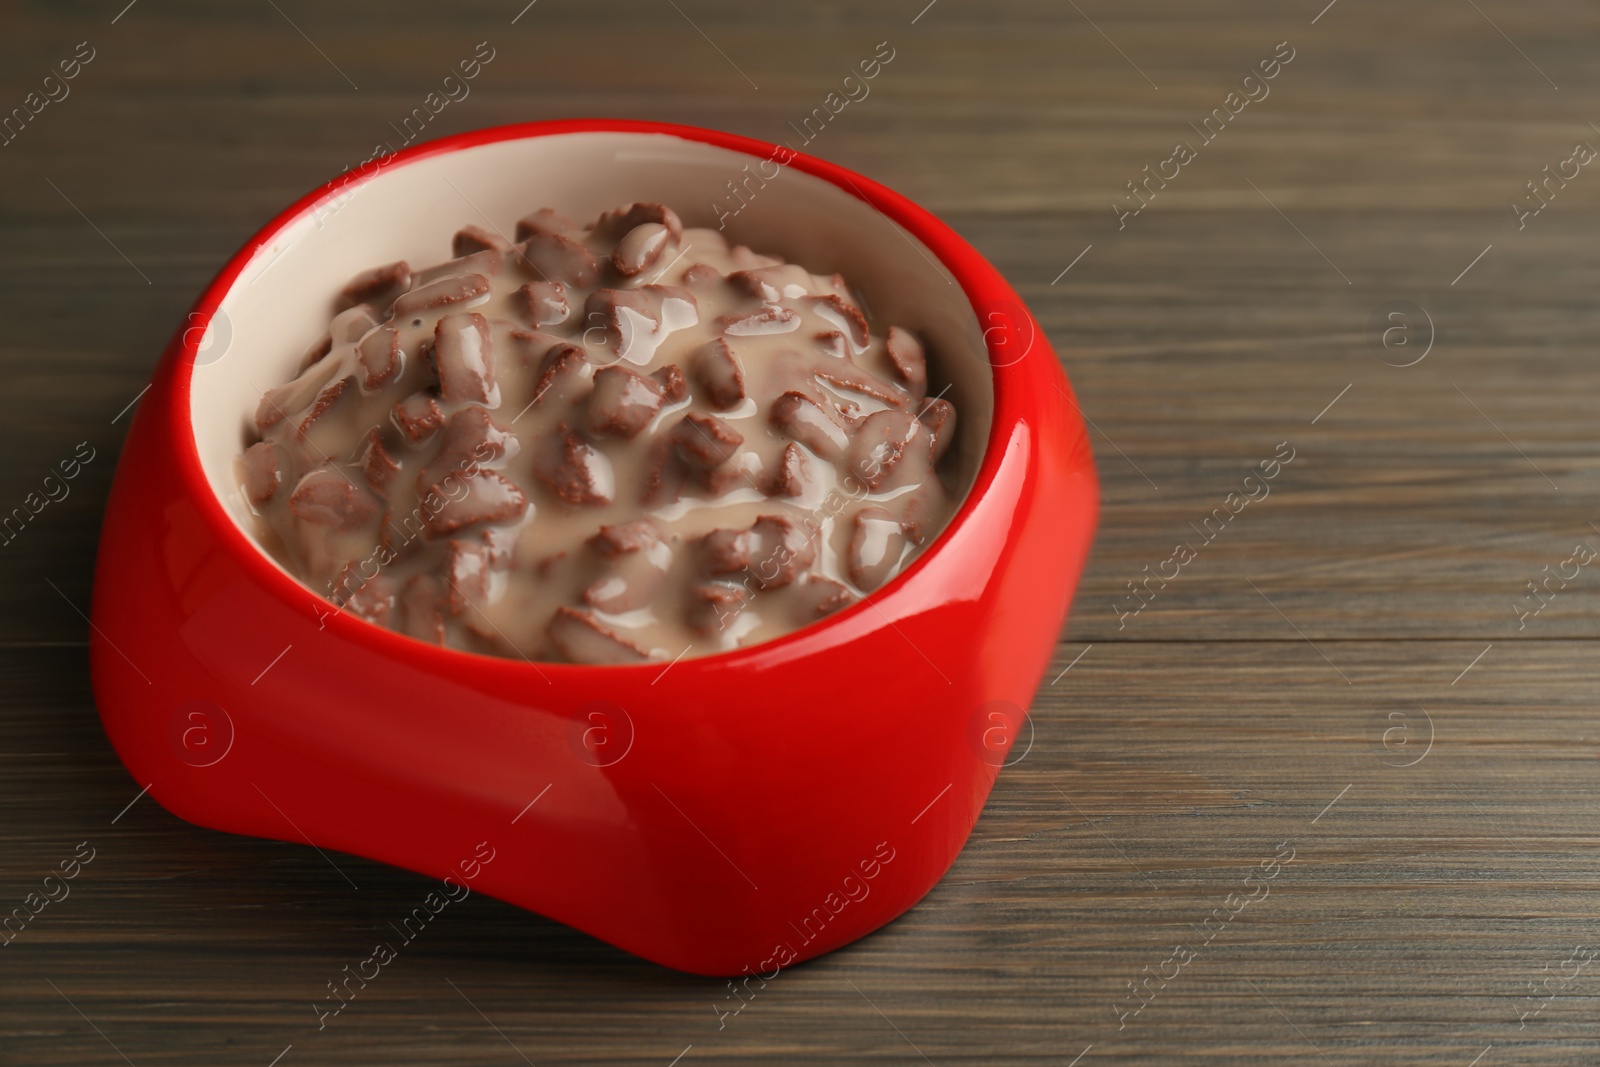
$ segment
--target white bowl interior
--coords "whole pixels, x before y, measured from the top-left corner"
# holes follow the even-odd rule
[[[755,157],[664,133],[590,132],[506,140],[390,165],[360,185],[351,184],[294,221],[254,255],[224,299],[195,364],[191,393],[191,421],[203,469],[218,498],[246,536],[255,539],[251,516],[235,470],[235,459],[251,440],[254,412],[264,390],[292,379],[307,348],[326,330],[338,291],[356,272],[401,258],[423,267],[448,259],[452,234],[469,223],[510,233],[517,218],[546,206],[586,223],[608,208],[632,201],[658,201],[673,207],[688,226],[716,227],[719,203],[725,212],[740,206],[726,184],[746,182],[745,207],[725,223],[729,239],[801,264],[814,273],[841,272],[866,302],[876,333],[896,324],[921,334],[929,350],[931,393],[946,387],[958,410],[958,497],[965,499],[983,453],[994,411],[992,371],[976,316],[961,289],[923,243],[868,204],[829,182],[788,167],[763,185],[748,175],[773,173]]]

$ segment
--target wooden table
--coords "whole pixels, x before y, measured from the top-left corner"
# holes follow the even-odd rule
[[[1600,543],[1594,293],[1600,274],[1600,172],[1569,161],[1578,142],[1600,147],[1594,64],[1600,9],[1575,2],[1209,4],[942,0],[874,5],[608,2],[371,3],[29,2],[0,13],[0,109],[19,105],[84,40],[95,58],[0,151],[0,357],[7,399],[0,507],[15,506],[84,441],[96,458],[0,554],[0,912],[19,904],[84,841],[95,858],[0,954],[0,1062],[20,1064],[610,1064],[1075,1063],[1578,1064],[1600,1060],[1596,697],[1600,567],[1569,562]],[[426,893],[425,879],[341,856],[356,893],[311,848],[224,836],[185,825],[138,794],[101,735],[86,679],[85,618],[99,518],[130,407],[198,288],[251,232],[295,196],[363,158],[481,40],[497,57],[427,134],[540,117],[601,114],[692,122],[776,140],[884,40],[896,58],[811,147],[903,191],[950,221],[1013,280],[1064,357],[1092,424],[1106,501],[1097,549],[1033,712],[1033,746],[1002,777],[968,847],[943,883],[901,921],[848,949],[781,975],[733,1017],[724,983],[664,972],[543,919],[476,896],[449,914],[321,1033],[311,1006],[379,928]],[[1280,445],[1294,457],[1207,541],[1203,524]],[[1128,584],[1164,572],[1181,542],[1194,556],[1136,600]],[[1241,80],[1260,61],[1293,51],[1268,82]],[[1150,165],[1147,206],[1118,222]],[[1540,202],[1524,186],[1564,167]]]

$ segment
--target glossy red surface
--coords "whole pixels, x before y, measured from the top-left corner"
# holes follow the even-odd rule
[[[1011,288],[978,253],[922,208],[868,179],[802,154],[790,164],[867,200],[922,241],[952,273],[985,326],[996,391],[992,435],[973,489],[949,528],[907,571],[862,603],[805,630],[750,648],[662,666],[604,667],[527,663],[430,647],[341,613],[274,567],[223,512],[199,465],[187,402],[198,331],[180,332],[166,352],[130,429],[104,522],[93,605],[92,679],[106,733],[136,781],[170,812],[202,826],[349,852],[440,878],[450,877],[670,967],[706,974],[764,973],[842,946],[892,920],[918,901],[949,868],[976,821],[1056,641],[1096,525],[1097,489],[1086,432],[1055,354]],[[400,153],[386,167],[490,141],[588,131],[664,133],[766,158],[774,146],[712,131],[650,123],[581,120],[501,127],[451,137]],[[205,322],[257,247],[335,188],[330,183],[281,214],[223,269],[195,307]]]

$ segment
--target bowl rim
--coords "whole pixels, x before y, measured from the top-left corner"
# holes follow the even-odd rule
[[[288,574],[229,515],[202,466],[192,419],[192,385],[195,362],[205,331],[191,324],[207,324],[245,271],[283,231],[328,200],[351,192],[390,168],[501,141],[586,133],[665,135],[709,145],[758,159],[787,157],[785,164],[829,183],[863,201],[924,244],[962,292],[980,324],[991,374],[992,410],[985,450],[960,506],[926,548],[900,573],[850,606],[817,621],[757,643],[693,657],[685,667],[739,669],[787,659],[830,630],[836,629],[895,596],[935,561],[971,517],[996,480],[1013,425],[1026,419],[1022,407],[1023,384],[998,371],[1021,363],[1036,347],[1037,327],[1010,285],[980,253],[930,212],[890,188],[836,164],[784,146],[708,128],[664,122],[603,118],[568,118],[483,127],[422,142],[380,156],[336,176],[299,198],[265,224],[232,255],[202,292],[169,348],[172,378],[167,430],[174,442],[180,484],[217,541],[264,590],[288,605],[305,596],[332,609],[320,615],[320,625],[385,657],[404,656],[426,669],[451,672],[465,665],[515,681],[534,675],[546,683],[602,673],[613,678],[661,670],[662,660],[631,664],[580,664],[510,657],[430,644],[353,615]],[[1022,355],[997,362],[995,349],[1012,343],[1025,324],[1029,341]]]

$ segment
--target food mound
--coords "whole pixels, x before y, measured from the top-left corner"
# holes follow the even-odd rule
[[[877,334],[846,282],[728,243],[716,229],[689,229],[663,204],[635,203],[604,214],[586,228],[546,208],[518,221],[514,238],[470,225],[455,235],[452,260],[420,271],[401,261],[367,270],[344,287],[328,331],[307,353],[298,377],[263,394],[238,472],[262,541],[287,570],[349,613],[432,644],[531,660],[613,664],[673,659],[750,645],[805,626],[857,601],[896,575],[947,522],[954,504],[944,471],[955,428],[955,407],[929,393],[922,341],[899,326]]]

